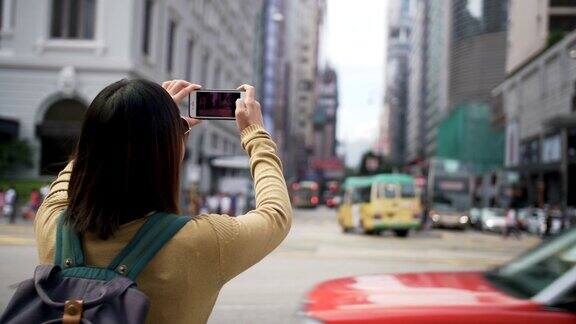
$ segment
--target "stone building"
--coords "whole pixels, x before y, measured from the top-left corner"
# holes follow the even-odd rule
[[[80,129],[80,122],[89,103],[104,86],[123,78],[145,78],[158,82],[170,79],[186,79],[201,84],[206,88],[232,88],[244,83],[254,83],[255,36],[261,0],[231,0],[217,1],[195,0],[137,0],[123,1],[101,0],[1,0],[0,47],[0,134],[28,140],[34,151],[34,167],[27,172],[27,176],[51,175],[58,171],[67,160]],[[216,157],[241,154],[238,132],[233,122],[209,121],[195,128],[187,144],[188,152],[185,167],[185,185],[197,182],[204,191],[216,187],[218,178],[237,175],[237,170],[216,167],[211,163]],[[182,115],[188,111],[183,105]]]

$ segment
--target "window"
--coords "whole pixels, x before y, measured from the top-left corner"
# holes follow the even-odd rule
[[[13,25],[13,17],[15,1],[13,0],[0,0],[0,32],[8,32],[12,31]]]
[[[389,199],[396,198],[396,185],[392,184],[380,184],[378,188],[378,198],[385,198]]]
[[[168,72],[172,72],[173,68],[174,45],[176,29],[177,27],[175,20],[170,20],[168,28],[168,35],[167,54],[166,69]]]
[[[219,144],[218,141],[218,137],[216,133],[214,133],[212,134],[211,145],[214,149],[218,149]]]
[[[220,87],[221,71],[221,66],[220,62],[216,62],[216,63],[213,82],[212,81],[213,86],[218,87]]]
[[[4,10],[4,0],[0,0],[0,30],[4,30],[4,22],[5,20],[3,16],[5,11]]]
[[[371,187],[359,187],[361,188],[356,188],[354,191],[353,203],[369,203],[370,201],[371,191]]]
[[[206,85],[208,74],[209,54],[208,52],[204,52],[202,59],[201,76],[201,82]]]
[[[145,0],[143,27],[142,51],[146,55],[150,55],[151,33],[152,28],[153,20],[152,22],[153,16],[153,6],[154,2],[151,0]]]
[[[192,80],[193,57],[194,47],[194,41],[190,39],[189,39],[187,44],[186,65],[186,80],[190,81],[191,80]]]
[[[52,15],[50,36],[53,38],[72,39],[93,39],[95,31],[96,0],[53,0],[52,5]]]
[[[416,197],[416,195],[415,188],[413,184],[401,184],[401,188],[400,186],[401,192],[401,198],[412,198]]]

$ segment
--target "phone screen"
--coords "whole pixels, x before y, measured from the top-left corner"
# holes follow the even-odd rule
[[[198,91],[196,94],[196,115],[199,117],[212,117],[235,118],[235,106],[236,100],[240,98],[240,91],[236,92]]]

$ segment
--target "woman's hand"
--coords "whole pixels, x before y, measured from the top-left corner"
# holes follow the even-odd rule
[[[162,87],[169,93],[178,106],[182,101],[185,98],[193,91],[201,89],[201,85],[193,84],[184,80],[173,80],[169,81],[162,82]]]
[[[173,99],[176,104],[178,105],[193,91],[201,89],[201,85],[193,84],[184,80],[170,80],[162,83],[162,87],[168,92]],[[190,127],[192,127],[200,123],[202,121],[200,120],[188,117],[183,117],[188,123]]]
[[[246,127],[254,124],[264,126],[263,121],[260,104],[255,100],[255,90],[252,86],[244,84],[237,88],[245,91],[245,95],[244,99],[238,99],[236,102],[236,108],[235,112],[236,120],[238,127],[241,133]]]

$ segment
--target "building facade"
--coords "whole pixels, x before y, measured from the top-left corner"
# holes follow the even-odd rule
[[[412,19],[412,12],[413,0],[395,0],[389,2],[388,14],[388,37],[386,55],[385,101],[389,111],[387,130],[390,147],[390,160],[396,164],[404,164],[406,156],[406,131],[408,104],[408,99],[410,51],[410,39]]]
[[[551,43],[558,40],[566,33],[576,29],[576,2],[572,1],[552,0],[510,0],[510,8],[506,72],[511,73],[520,67],[529,59],[536,55]]]
[[[317,106],[319,67],[322,30],[324,25],[326,12],[326,0],[297,0],[295,1],[284,1],[286,13],[286,41],[284,54],[286,58],[286,63],[284,76],[287,83],[285,89],[284,104],[287,111],[288,120],[286,140],[283,144],[285,153],[284,158],[287,165],[286,174],[287,178],[301,179],[306,177],[310,170],[310,158],[314,152],[314,125],[313,118]]]
[[[450,35],[451,31],[452,12],[450,9],[452,4],[452,0],[446,0],[444,1],[427,1],[427,17],[425,20],[428,36],[425,42],[427,49],[424,54],[425,68],[425,82],[426,90],[424,93],[424,103],[425,107],[424,116],[424,142],[426,159],[435,156],[437,146],[436,139],[438,126],[442,117],[448,110],[449,50],[451,39]]]
[[[33,168],[28,172],[29,176],[55,174],[68,158],[80,129],[80,122],[89,104],[99,91],[107,85],[122,78],[144,78],[159,82],[171,79],[184,79],[201,84],[206,88],[232,88],[244,83],[253,83],[255,79],[253,63],[258,10],[261,6],[261,0],[234,1],[174,0],[142,0],[122,1],[100,0],[66,0],[32,1],[2,0],[2,26],[0,30],[0,83],[7,85],[0,88],[0,119],[17,125],[18,132],[12,136],[27,140],[35,151]],[[187,145],[184,185],[196,183],[205,191],[215,188],[218,176],[232,176],[236,171],[214,167],[211,162],[216,157],[241,154],[238,132],[233,122],[211,121],[195,127]],[[187,114],[187,107],[181,106],[182,114]]]
[[[506,133],[505,166],[519,172],[526,192],[527,203],[534,206],[557,205],[564,207],[576,205],[576,122],[576,60],[570,56],[570,52],[576,50],[576,32],[572,32],[560,42],[535,57],[527,64],[513,73],[495,90],[495,95],[502,95]]]
[[[426,92],[427,87],[425,82],[427,69],[427,51],[428,25],[427,21],[428,2],[424,0],[416,0],[413,7],[414,14],[410,44],[411,51],[410,56],[409,90],[408,97],[406,129],[406,163],[411,164],[425,159],[424,114],[426,108],[425,104]]]
[[[426,1],[424,18],[416,21],[420,24],[415,29],[425,29],[424,50],[420,53],[422,66],[412,70],[417,72],[420,67],[424,72],[423,76],[411,75],[411,78],[422,78],[424,82],[423,88],[411,92],[411,100],[415,103],[419,100],[424,100],[423,125],[424,156],[428,159],[437,155],[438,149],[438,128],[441,122],[450,117],[452,112],[464,106],[475,107],[479,104],[489,106],[492,102],[491,90],[505,79],[506,43],[507,1],[489,0],[470,1],[462,0],[449,0],[445,1]]]

